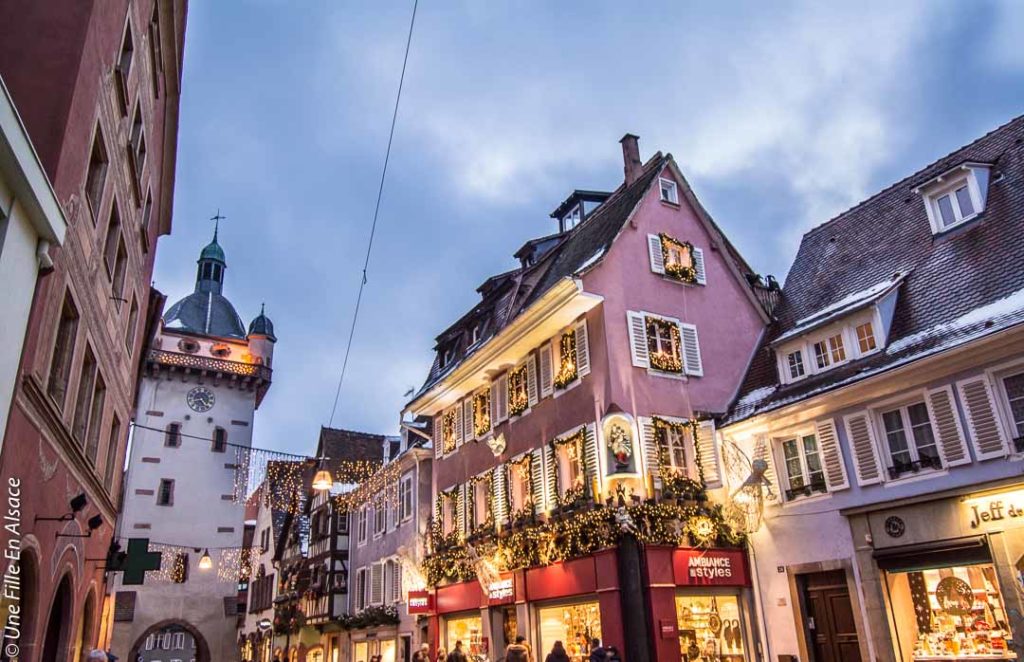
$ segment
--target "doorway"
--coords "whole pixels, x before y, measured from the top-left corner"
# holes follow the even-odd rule
[[[806,616],[805,625],[805,635],[813,662],[861,662],[861,657],[856,624],[845,571],[837,570],[825,572],[811,573],[798,576]]]
[[[57,662],[67,659],[71,628],[73,624],[72,609],[73,598],[70,579],[65,574],[58,587],[50,611],[43,641],[42,662]]]

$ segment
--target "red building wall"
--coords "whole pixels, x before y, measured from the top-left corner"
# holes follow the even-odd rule
[[[8,0],[0,5],[4,37],[0,42],[0,74],[6,83],[70,223],[64,245],[49,251],[55,267],[37,281],[15,393],[0,460],[0,480],[21,479],[20,536],[3,533],[5,549],[18,536],[26,565],[34,567],[30,584],[23,584],[22,659],[40,658],[50,613],[56,602],[65,606],[51,621],[59,630],[57,659],[68,660],[75,647],[96,645],[104,590],[103,562],[113,532],[130,417],[134,407],[137,366],[142,347],[157,237],[170,231],[186,0]],[[92,352],[106,388],[104,405],[99,413],[99,448],[92,462],[71,432],[81,367],[87,351]],[[72,298],[80,316],[71,361],[71,375],[63,403],[56,402],[46,391],[59,314],[66,294]],[[103,257],[108,222],[116,204],[127,257],[123,302],[116,299]],[[97,210],[85,202],[84,188],[96,126],[101,127],[108,163],[103,193]],[[137,191],[132,181],[128,152],[135,108],[139,107],[145,131],[146,155]],[[123,105],[114,70],[130,22],[134,52]],[[85,493],[90,504],[71,522],[37,522],[34,518],[66,514],[70,497]],[[57,537],[57,533],[81,534],[87,531],[85,521],[98,513],[104,524],[88,538]],[[153,198],[148,227],[143,226],[148,191]],[[129,324],[131,302],[135,300],[139,316],[133,329]],[[111,483],[104,481],[108,458],[115,467]],[[63,581],[68,597],[56,595]],[[155,67],[148,50],[155,45]],[[155,16],[158,29],[149,29]],[[81,641],[72,641],[81,628]]]

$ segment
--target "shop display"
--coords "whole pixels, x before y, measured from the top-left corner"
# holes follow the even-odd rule
[[[728,595],[700,596],[677,595],[676,602],[679,641],[682,658],[690,662],[746,662],[742,621],[737,597]]]
[[[551,650],[555,641],[561,641],[572,662],[586,662],[589,658],[591,640],[602,638],[599,605],[596,601],[564,605],[543,607],[538,610],[540,626],[540,648],[538,659],[543,659]]]
[[[1012,637],[994,569],[990,564],[957,567],[889,574],[889,587],[897,624],[905,624],[901,629],[913,629],[913,658],[919,662],[955,659],[1018,659],[1010,649]]]
[[[482,619],[478,616],[467,616],[459,618],[449,618],[446,622],[446,637],[445,644],[448,651],[453,649],[457,641],[463,641],[463,651],[469,655],[480,655],[485,653],[482,644]]]

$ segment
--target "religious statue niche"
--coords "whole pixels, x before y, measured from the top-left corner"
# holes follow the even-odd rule
[[[606,474],[610,476],[623,474],[634,475],[638,473],[638,461],[635,450],[635,437],[631,420],[625,416],[618,414],[607,417],[602,424],[604,444]]]

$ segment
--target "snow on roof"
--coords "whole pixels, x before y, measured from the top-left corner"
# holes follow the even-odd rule
[[[773,344],[781,343],[821,326],[859,308],[872,304],[901,282],[905,276],[898,271],[892,278],[885,280],[860,291],[852,293],[804,318],[797,320],[795,327],[784,333],[774,340]]]
[[[919,332],[894,341],[886,349],[887,353],[894,354],[928,339],[941,335],[949,335],[953,332],[973,325],[1024,310],[1024,289],[1020,289],[1008,296],[972,310],[949,322],[939,324]],[[961,344],[960,338],[950,344]]]
[[[597,251],[589,258],[580,265],[577,269],[577,273],[584,271],[595,263],[602,258],[606,251],[605,248],[602,248]]]

